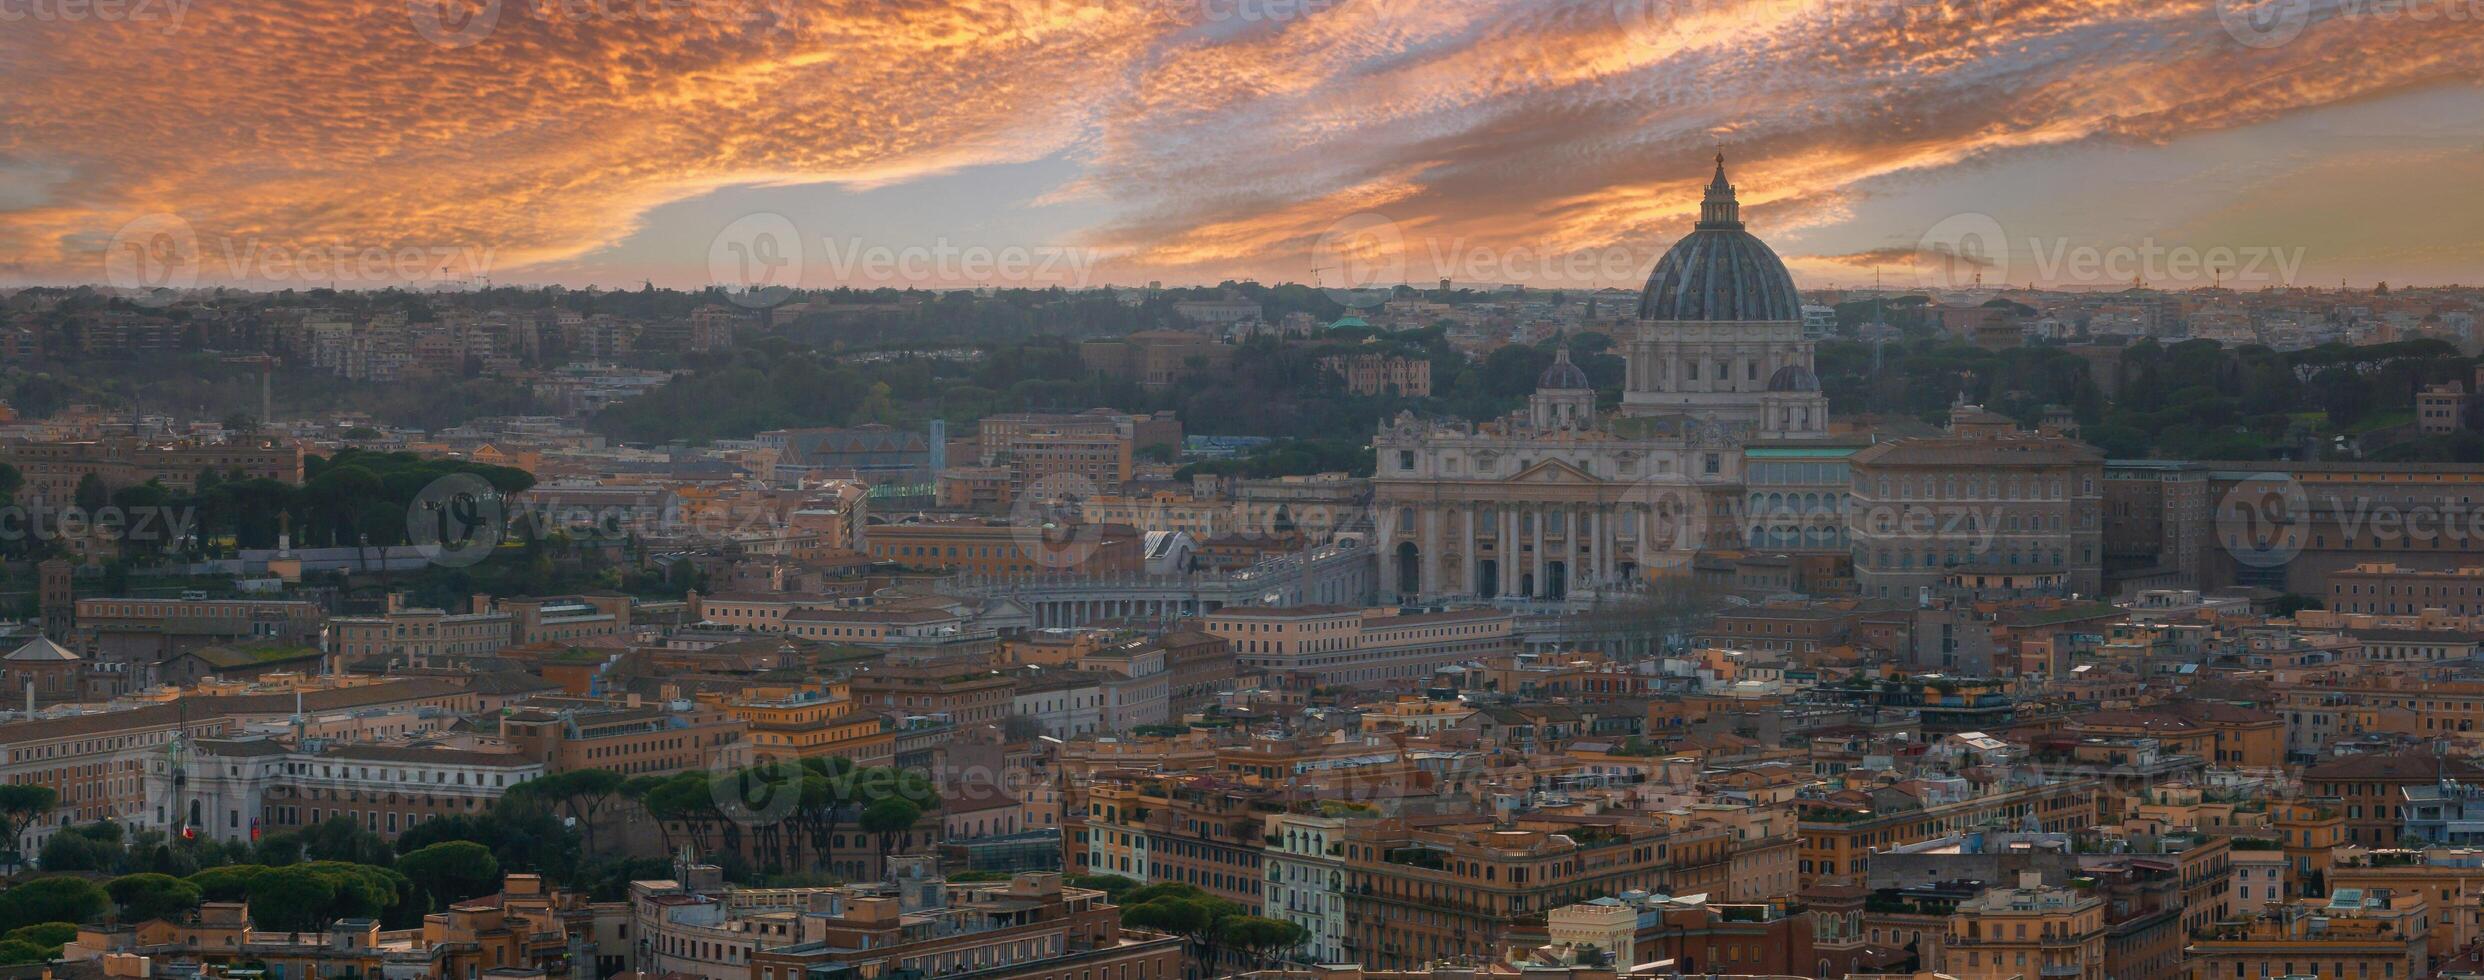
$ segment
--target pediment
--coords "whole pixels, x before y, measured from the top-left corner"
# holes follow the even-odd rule
[[[1591,484],[1604,482],[1566,461],[1551,459],[1539,461],[1508,478],[1505,482],[1536,484]]]

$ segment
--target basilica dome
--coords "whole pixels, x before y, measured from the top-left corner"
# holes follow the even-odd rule
[[[1715,174],[1703,198],[1701,217],[1693,232],[1676,243],[1656,265],[1643,290],[1638,313],[1640,320],[1673,321],[1800,321],[1802,304],[1788,270],[1770,247],[1743,228],[1733,185],[1727,180],[1722,154],[1718,156]]]
[[[1567,347],[1563,346],[1557,349],[1555,362],[1539,375],[1537,389],[1542,390],[1572,390],[1593,389],[1593,383],[1583,369],[1571,361]]]
[[[1768,392],[1816,392],[1821,390],[1820,382],[1812,370],[1798,363],[1778,368],[1770,377],[1767,386]]]

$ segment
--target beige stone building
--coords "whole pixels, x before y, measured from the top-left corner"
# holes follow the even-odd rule
[[[2105,980],[2106,929],[2104,897],[2090,890],[2045,886],[2036,872],[2024,872],[2018,887],[1989,889],[1975,899],[1960,903],[1950,919],[1939,972],[1965,980],[2011,980],[2036,977]]]
[[[2097,595],[2102,587],[2102,452],[2066,437],[2019,431],[2012,422],[1973,406],[1960,406],[1946,436],[1899,439],[1870,446],[1851,457],[1852,483],[1849,512],[1857,586],[1866,596],[1905,597],[1923,590]]]

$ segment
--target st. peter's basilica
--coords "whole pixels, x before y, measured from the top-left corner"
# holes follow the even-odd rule
[[[1600,414],[1588,375],[1561,350],[1524,409],[1494,423],[1442,422],[1403,414],[1383,426],[1376,437],[1375,526],[1383,596],[1422,602],[1473,599],[1578,601],[1678,569],[1699,549],[1752,545],[1796,551],[1845,550],[1839,507],[1847,450],[1826,446],[1827,415],[1794,282],[1776,253],[1745,228],[1720,155],[1695,228],[1658,261],[1641,295],[1636,322],[1615,348],[1627,365],[1618,409]]]

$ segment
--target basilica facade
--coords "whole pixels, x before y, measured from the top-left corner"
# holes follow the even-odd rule
[[[1636,321],[1615,348],[1627,365],[1619,408],[1600,413],[1589,377],[1560,350],[1524,410],[1485,424],[1400,416],[1384,425],[1375,437],[1374,526],[1383,601],[1504,600],[1573,601],[1686,569],[1690,556],[1703,549],[1758,544],[1815,550],[1844,550],[1840,462],[1816,476],[1817,489],[1756,487],[1751,472],[1796,472],[1777,458],[1809,459],[1801,447],[1824,446],[1828,419],[1794,282],[1776,253],[1745,229],[1720,155],[1695,228],[1660,258],[1642,293]]]

